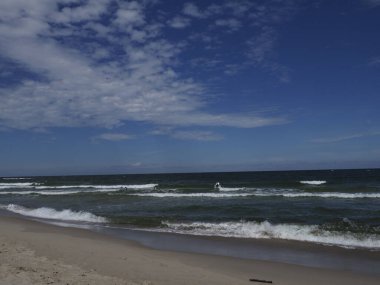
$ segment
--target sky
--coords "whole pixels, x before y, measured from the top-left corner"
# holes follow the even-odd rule
[[[380,0],[318,0],[314,1],[298,0],[204,0],[200,1],[158,0],[124,1],[116,0],[1,0],[0,5],[0,176],[137,173],[355,168],[380,168]]]

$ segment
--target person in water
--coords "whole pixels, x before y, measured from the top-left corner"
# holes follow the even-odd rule
[[[220,190],[221,185],[220,184],[218,181],[214,186],[214,189]]]

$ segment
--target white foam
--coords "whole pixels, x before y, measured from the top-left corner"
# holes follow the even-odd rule
[[[88,212],[82,211],[77,212],[69,209],[65,209],[61,211],[56,210],[51,208],[44,207],[33,209],[28,208],[14,204],[10,204],[5,206],[0,206],[0,208],[19,214],[26,216],[38,218],[58,220],[69,221],[78,221],[87,222],[102,223],[107,222],[107,219],[93,214]]]
[[[260,191],[256,192],[232,193],[156,193],[152,192],[148,193],[132,193],[129,195],[140,196],[144,196],[162,198],[167,198],[174,197],[172,198],[191,197],[201,197],[218,198],[249,197],[247,196],[269,197],[276,196],[292,198],[312,197],[323,198],[335,198],[346,199],[369,198],[380,198],[380,193],[341,193],[337,192],[315,193],[309,193],[303,192],[299,193],[285,192],[271,192]]]
[[[20,182],[16,183],[0,183],[0,189],[20,188],[26,188],[35,187],[35,185],[39,185],[38,184],[27,182]]]
[[[247,191],[238,193],[228,193],[229,191],[220,192],[192,193],[174,193],[175,189],[171,189],[164,193],[151,192],[143,193],[134,193],[127,192],[128,195],[164,198],[198,197],[219,198],[227,198],[255,196],[260,197],[272,197],[303,198],[326,198],[349,199],[361,199],[365,198],[372,199],[376,199],[380,198],[380,193],[353,193],[331,192],[300,192],[296,190],[288,189],[258,189],[244,189],[246,190],[252,190],[248,192]],[[84,193],[103,193],[117,192],[124,189],[119,187],[94,188],[81,187],[75,190],[71,187],[61,186],[58,188],[41,188],[44,189],[50,189],[48,190],[41,190],[5,191],[0,191],[0,195],[29,195],[33,194],[40,195],[68,195]],[[145,185],[141,188],[126,188],[136,190],[144,189],[154,189],[152,188],[147,188]],[[136,187],[141,185],[132,185]],[[64,189],[73,189],[71,190],[62,190]]]
[[[363,248],[380,249],[380,237],[375,234],[363,236],[356,235],[352,233],[344,233],[322,230],[317,225],[273,224],[266,221],[260,223],[256,222],[235,222],[213,223],[200,222],[188,223],[177,223],[163,222],[168,227],[161,230],[178,233],[196,235],[234,237],[243,238],[266,239],[280,239],[300,241],[310,242],[345,247]]]
[[[307,181],[298,181],[302,184],[313,185],[321,185],[327,183],[327,181],[321,180],[315,180],[309,181],[305,180]]]
[[[79,191],[81,190],[73,191],[35,191],[31,190],[33,191],[0,191],[0,195],[29,195],[33,194],[44,195],[67,195],[81,193],[104,192],[110,192],[108,191]]]
[[[9,195],[13,194],[18,195],[28,195],[32,194],[47,195],[67,195],[81,193],[111,192],[118,191],[126,189],[133,190],[152,190],[159,185],[157,184],[153,184],[131,185],[77,185],[47,186],[43,186],[23,185],[23,187],[18,186],[12,187],[6,186],[2,187],[0,183],[0,189],[27,188],[32,188],[35,190],[19,191],[0,191],[0,195]],[[66,189],[76,189],[74,190],[64,190]],[[18,184],[24,184],[23,182]],[[63,190],[65,191],[58,191]]]
[[[133,185],[129,185],[123,184],[121,185],[72,185],[52,186],[36,186],[35,189],[60,189],[81,188],[102,189],[118,190],[125,189],[141,190],[139,189],[153,189],[159,185],[157,184],[149,184]]]
[[[125,185],[124,187],[128,189],[138,190],[147,189],[153,189],[157,187],[159,185],[157,184],[145,184],[141,185]]]
[[[30,178],[16,177],[6,177],[1,179],[6,180],[28,180],[32,178]]]
[[[234,191],[245,190],[245,188],[241,187],[222,187],[220,183],[218,182],[217,182],[214,187],[214,189],[221,191]]]
[[[220,190],[218,191],[228,191],[226,192],[233,191],[246,190],[246,188],[242,187],[224,187],[220,186],[218,189]]]
[[[368,198],[380,198],[380,193],[348,193],[334,192],[314,193],[303,192],[299,193],[257,193],[253,195],[258,196],[280,196],[292,198],[312,197],[327,198],[336,198],[347,199]]]
[[[176,197],[174,198],[189,197],[205,197],[216,198],[237,197],[243,197],[252,196],[252,194],[248,193],[134,193],[129,195],[140,196],[147,196],[161,198]]]

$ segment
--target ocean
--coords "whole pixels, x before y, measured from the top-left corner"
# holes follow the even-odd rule
[[[375,169],[358,170],[284,171],[260,172],[240,172],[169,174],[113,175],[74,176],[6,177],[0,178],[0,208],[2,213],[26,216],[30,218],[56,222],[65,222],[80,226],[112,228],[203,236],[238,238],[248,240],[283,240],[374,251],[380,250],[380,169]],[[220,187],[214,187],[218,181]]]

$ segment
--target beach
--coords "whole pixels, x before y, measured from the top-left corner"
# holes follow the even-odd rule
[[[150,284],[265,284],[249,280],[254,279],[271,281],[275,284],[346,284],[379,284],[380,276],[340,270],[313,268],[276,262],[243,259],[211,255],[158,250],[145,247],[135,242],[83,229],[56,226],[17,217],[4,217],[0,218],[0,284]]]

